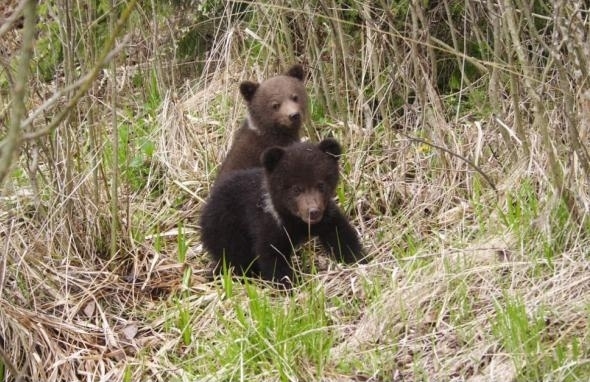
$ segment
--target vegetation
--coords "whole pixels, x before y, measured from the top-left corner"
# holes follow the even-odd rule
[[[9,0],[0,10],[0,381],[142,380],[421,381],[587,381],[590,377],[590,153],[590,76],[589,13],[586,2],[557,0],[421,1],[282,1],[96,1],[88,2]],[[372,261],[366,265],[342,266],[326,259],[312,241],[301,252],[299,287],[286,294],[255,280],[237,281],[228,275],[210,282],[208,260],[200,245],[196,218],[245,110],[238,91],[239,81],[276,75],[296,61],[306,67],[312,112],[305,134],[313,141],[333,134],[342,143],[345,151],[338,201],[358,229]]]

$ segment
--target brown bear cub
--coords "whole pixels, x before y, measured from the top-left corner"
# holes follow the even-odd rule
[[[248,115],[239,130],[235,133],[232,146],[220,168],[217,179],[231,171],[255,167],[260,167],[260,156],[265,149],[275,146],[286,146],[299,141],[301,127],[307,115],[308,109],[308,98],[304,84],[304,72],[301,65],[294,65],[283,75],[276,76],[259,83],[245,81],[240,84],[240,93],[246,102],[248,110]]]
[[[224,265],[235,268],[234,272],[239,275],[257,276],[278,282],[286,287],[290,287],[293,275],[291,257],[296,247],[311,237],[318,237],[323,248],[339,261],[347,263],[362,261],[363,250],[356,232],[333,200],[339,177],[338,157],[342,153],[338,141],[328,138],[315,145],[309,142],[293,144],[287,147],[271,147],[260,156],[263,167],[232,172],[216,183],[202,212],[200,224],[203,246],[217,263],[215,272],[219,273]]]

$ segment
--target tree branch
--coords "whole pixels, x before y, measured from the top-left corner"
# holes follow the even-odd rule
[[[444,147],[433,143],[424,139],[414,136],[409,135],[402,132],[398,133],[402,135],[409,139],[432,147],[447,153],[460,159],[466,163],[482,176],[497,194],[497,189],[495,184],[489,176],[482,170],[472,161],[467,158]]]
[[[13,96],[11,108],[11,114],[7,133],[0,146],[0,186],[9,172],[12,161],[20,146],[22,141],[22,137],[21,122],[24,117],[26,112],[25,101],[27,84],[29,75],[30,63],[33,53],[33,44],[35,36],[36,18],[36,8],[37,4],[35,0],[23,0],[24,24],[23,39],[19,64],[16,73],[12,94]]]
[[[71,91],[81,87],[88,83],[90,86],[97,76],[92,76],[93,72],[91,71],[76,81],[61,89],[56,92],[31,113],[22,123],[22,129],[26,130],[34,121],[38,117],[45,111],[55,105],[63,96]],[[120,45],[114,48],[107,56],[103,62],[97,64],[97,66],[102,67],[108,63],[125,47],[128,40],[128,36],[126,36]],[[52,130],[49,125],[41,129],[23,136],[23,140],[29,140],[37,138],[48,133]]]
[[[61,112],[45,127],[37,131],[24,135],[25,140],[34,139],[50,133],[63,121],[77,104],[80,99],[86,94],[91,87],[93,82],[97,77],[103,67],[115,56],[111,54],[117,38],[131,14],[136,4],[137,0],[131,0],[121,15],[116,24],[112,34],[103,47],[102,51],[96,64],[85,77],[86,81],[82,81],[78,90],[65,106]],[[71,85],[79,84],[78,81]],[[114,52],[119,51],[115,48]]]
[[[0,26],[0,37],[5,34],[8,30],[10,30],[12,26],[15,22],[20,16],[24,9],[26,4],[27,4],[27,0],[22,0],[14,11],[7,19],[2,20],[1,19],[2,23]]]

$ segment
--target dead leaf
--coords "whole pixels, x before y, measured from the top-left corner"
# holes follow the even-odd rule
[[[138,331],[138,328],[136,324],[132,324],[125,326],[123,329],[123,333],[126,339],[131,340],[135,337]]]
[[[94,315],[95,307],[95,303],[94,301],[90,301],[85,307],[84,310],[83,310],[87,317],[91,317]]]

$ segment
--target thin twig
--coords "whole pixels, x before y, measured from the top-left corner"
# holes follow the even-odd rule
[[[25,99],[26,97],[26,87],[28,80],[30,64],[33,54],[33,44],[35,36],[36,24],[36,1],[32,0],[23,1],[24,23],[23,39],[20,60],[13,88],[13,96],[11,108],[11,115],[8,127],[8,131],[0,147],[0,185],[2,184],[9,171],[11,163],[21,144],[21,122],[26,113]]]
[[[120,34],[136,4],[137,0],[131,0],[121,15],[114,29],[112,34],[104,46],[101,54],[96,64],[87,75],[87,80],[81,84],[77,92],[64,107],[62,111],[46,126],[43,129],[24,135],[25,140],[35,139],[48,134],[54,130],[67,116],[78,102],[87,92],[91,87],[93,82],[97,77],[101,70],[114,55],[111,55],[114,46],[118,35]]]
[[[119,201],[118,194],[119,172],[119,134],[117,112],[117,85],[115,80],[110,81],[111,98],[110,101],[111,109],[112,137],[113,153],[113,174],[111,182],[110,194],[111,198],[110,202],[111,220],[110,251],[111,258],[114,258],[118,250],[117,241],[119,234]],[[110,19],[110,30],[115,36],[116,20],[115,12],[116,6],[116,0],[111,0],[111,7],[112,15]],[[116,60],[111,61],[111,68],[113,79],[116,78]]]
[[[399,134],[400,134],[409,139],[427,145],[445,152],[460,159],[466,163],[470,166],[484,178],[496,193],[498,192],[494,182],[492,181],[490,177],[473,162],[465,157],[446,148],[433,143],[421,138],[409,135],[404,133],[400,131]]]
[[[91,84],[97,78],[92,76],[92,72],[89,72],[79,79],[54,93],[54,94],[33,111],[29,115],[24,121],[21,129],[26,130],[34,121],[38,117],[47,110],[52,107],[64,96],[68,93],[82,86],[87,83]],[[129,37],[127,34],[121,43],[110,52],[102,63],[103,65],[109,63],[122,49],[126,47]],[[42,129],[32,133],[23,135],[23,139],[28,140],[37,138],[42,135],[49,133],[48,126]]]
[[[27,0],[22,0],[14,11],[7,19],[3,20],[2,24],[0,26],[0,37],[4,35],[8,30],[10,30],[15,21],[19,18],[24,9],[26,4],[27,4]]]

